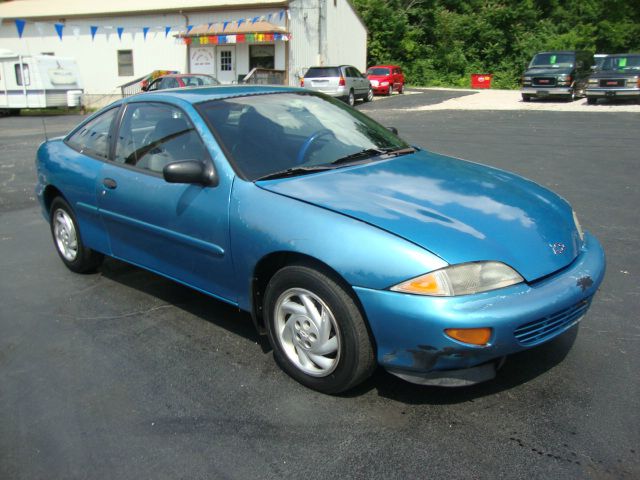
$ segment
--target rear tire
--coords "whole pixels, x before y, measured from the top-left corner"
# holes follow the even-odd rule
[[[352,106],[352,108],[355,104],[355,96],[353,90],[350,90],[348,95],[347,100],[348,105]]]
[[[62,197],[58,197],[53,200],[50,210],[50,227],[56,251],[67,268],[76,273],[85,273],[94,271],[102,262],[105,257],[101,254],[90,249],[83,244],[75,214],[67,202]]]
[[[404,94],[404,84],[401,84],[398,90],[399,95],[400,94]]]
[[[309,388],[325,393],[331,394],[343,392],[359,384],[372,374],[376,366],[375,355],[364,318],[350,293],[329,275],[316,269],[301,265],[293,265],[282,268],[270,280],[265,291],[264,310],[268,336],[274,351],[274,358],[284,371],[295,380]]]

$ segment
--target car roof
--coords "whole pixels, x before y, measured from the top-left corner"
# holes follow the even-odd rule
[[[182,73],[178,74],[169,74],[163,75],[157,78],[168,78],[166,77],[175,78],[183,78],[197,76],[208,76],[212,77],[213,76],[209,74],[199,73]]]
[[[159,90],[141,93],[131,97],[124,98],[124,103],[141,101],[164,100],[180,100],[188,103],[195,104],[207,101],[212,100],[242,96],[307,91],[296,87],[263,85],[222,85],[220,86],[210,86],[186,88],[176,88]]]
[[[606,56],[613,57],[621,57],[636,56],[640,55],[640,53],[621,53],[617,54],[610,54]]]
[[[386,64],[384,65],[373,65],[369,67],[368,68],[368,69],[373,68],[401,68],[401,67],[397,65]]]

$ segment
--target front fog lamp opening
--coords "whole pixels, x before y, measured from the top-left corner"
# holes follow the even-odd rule
[[[492,333],[492,329],[488,327],[484,327],[480,328],[449,328],[444,330],[445,334],[451,338],[460,342],[478,346],[487,346],[491,338]]]
[[[392,291],[419,295],[448,297],[453,296],[474,294],[506,287],[525,281],[517,272],[510,267],[500,262],[490,261],[453,265],[419,276],[391,287]]]

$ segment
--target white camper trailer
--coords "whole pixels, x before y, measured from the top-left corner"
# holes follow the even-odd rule
[[[29,108],[74,107],[80,106],[80,99],[83,91],[77,64],[75,59],[45,55],[24,56],[5,50],[0,50],[0,112],[17,112],[21,109]]]

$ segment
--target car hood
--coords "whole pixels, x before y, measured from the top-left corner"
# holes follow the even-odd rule
[[[630,77],[634,77],[640,75],[640,71],[635,71],[613,70],[599,70],[591,75],[590,78],[595,79],[620,78]]]
[[[531,281],[552,273],[568,265],[578,255],[579,239],[573,221],[571,208],[565,200],[540,186],[519,176],[481,165],[423,151],[414,154],[302,176],[256,182],[261,188],[349,216],[383,229],[423,247],[451,264],[487,260],[501,261],[516,269],[526,280]],[[327,232],[327,235],[339,235],[341,232]]]
[[[553,68],[537,67],[533,67],[525,71],[524,76],[546,76],[567,75],[571,74],[573,70],[572,68]]]

